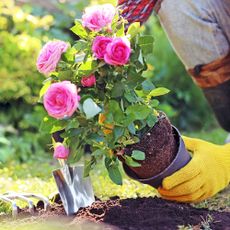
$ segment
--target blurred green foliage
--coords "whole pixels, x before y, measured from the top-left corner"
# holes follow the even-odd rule
[[[47,148],[47,144],[50,139],[46,136],[38,133],[40,122],[44,114],[42,107],[37,104],[40,87],[44,78],[36,69],[36,62],[37,56],[42,46],[42,41],[46,41],[50,35],[48,31],[54,21],[53,16],[47,15],[38,17],[31,14],[29,11],[15,5],[14,0],[2,0],[0,4],[0,86],[0,162],[6,162],[13,159],[23,162],[34,155],[42,155]]]
[[[27,161],[32,157],[44,156],[44,153],[49,151],[50,136],[45,134],[39,133],[39,127],[45,112],[42,106],[38,104],[39,91],[45,78],[36,69],[36,60],[39,52],[43,44],[49,40],[56,39],[71,41],[71,36],[74,36],[69,29],[74,22],[75,17],[80,17],[82,9],[89,4],[89,0],[81,1],[56,1],[52,12],[48,12],[48,10],[39,6],[35,1],[31,1],[31,5],[25,4],[18,6],[14,0],[0,0],[0,86],[0,162],[6,162],[14,159],[23,162]]]
[[[1,78],[0,79],[0,103],[4,103],[10,101],[17,100],[22,97],[25,101],[25,102],[30,104],[36,102],[39,91],[39,87],[41,86],[42,76],[36,71],[35,64],[38,52],[41,47],[41,43],[39,39],[31,36],[27,34],[20,34],[14,35],[6,31],[1,31],[0,34],[1,39],[0,42],[0,63],[1,61],[0,74]]]

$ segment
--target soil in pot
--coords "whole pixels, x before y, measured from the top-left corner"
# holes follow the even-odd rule
[[[125,154],[131,155],[133,150],[139,150],[145,153],[145,161],[138,161],[142,165],[139,167],[132,167],[128,166],[131,170],[135,172],[138,177],[143,179],[152,177],[158,174],[168,167],[171,163],[175,157],[178,149],[178,138],[174,135],[172,126],[170,122],[166,116],[161,116],[158,121],[151,130],[143,135],[139,143],[134,144],[126,147],[125,150]]]

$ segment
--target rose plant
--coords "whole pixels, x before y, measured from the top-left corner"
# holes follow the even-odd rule
[[[150,79],[143,77],[143,72],[147,70],[147,66],[144,56],[152,53],[153,43],[153,37],[146,35],[141,35],[139,23],[131,24],[126,32],[127,22],[120,16],[119,10],[108,4],[90,7],[86,9],[81,20],[76,20],[74,26],[70,29],[80,38],[72,46],[62,41],[56,41],[48,42],[43,48],[38,58],[37,65],[39,71],[49,76],[45,81],[40,93],[41,99],[48,114],[44,119],[40,129],[51,134],[61,131],[62,144],[53,142],[55,158],[66,158],[70,161],[78,161],[84,154],[85,146],[89,146],[91,154],[89,159],[85,160],[85,177],[98,161],[104,160],[107,169],[110,177],[117,185],[122,183],[118,157],[122,159],[128,165],[134,167],[140,167],[140,161],[145,159],[145,153],[138,150],[133,150],[130,156],[122,154],[126,146],[139,142],[141,136],[153,127],[157,121],[158,113],[156,109],[159,103],[154,97],[168,93],[167,88],[156,88]]]

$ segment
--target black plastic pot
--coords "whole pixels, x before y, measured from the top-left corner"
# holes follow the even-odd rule
[[[161,173],[150,178],[143,179],[139,178],[138,177],[124,162],[123,165],[124,170],[129,177],[142,183],[147,184],[155,188],[161,187],[163,179],[171,175],[183,167],[191,160],[191,156],[189,152],[186,150],[185,145],[177,128],[173,126],[173,130],[176,138],[178,142],[178,151],[176,156],[170,165],[163,171]]]

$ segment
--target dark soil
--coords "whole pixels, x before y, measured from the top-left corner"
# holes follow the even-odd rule
[[[230,212],[224,212],[210,211],[206,209],[197,209],[187,204],[181,204],[167,201],[157,198],[144,198],[120,200],[118,197],[105,202],[97,200],[91,207],[80,209],[76,215],[64,219],[65,213],[62,205],[55,204],[50,211],[46,212],[42,210],[38,210],[37,217],[33,217],[30,219],[39,221],[61,219],[63,224],[73,225],[73,227],[85,221],[89,221],[95,223],[102,223],[112,227],[105,228],[105,229],[136,230],[174,230],[178,229],[178,226],[193,226],[193,229],[230,230]]]
[[[139,178],[150,178],[158,174],[168,167],[175,157],[178,149],[178,142],[173,132],[173,130],[169,120],[165,117],[159,119],[159,120],[150,131],[145,134],[141,139],[140,142],[133,145],[127,146],[124,153],[130,156],[133,150],[139,150],[145,152],[146,157],[144,161],[140,161],[141,167],[128,167],[136,173]]]

